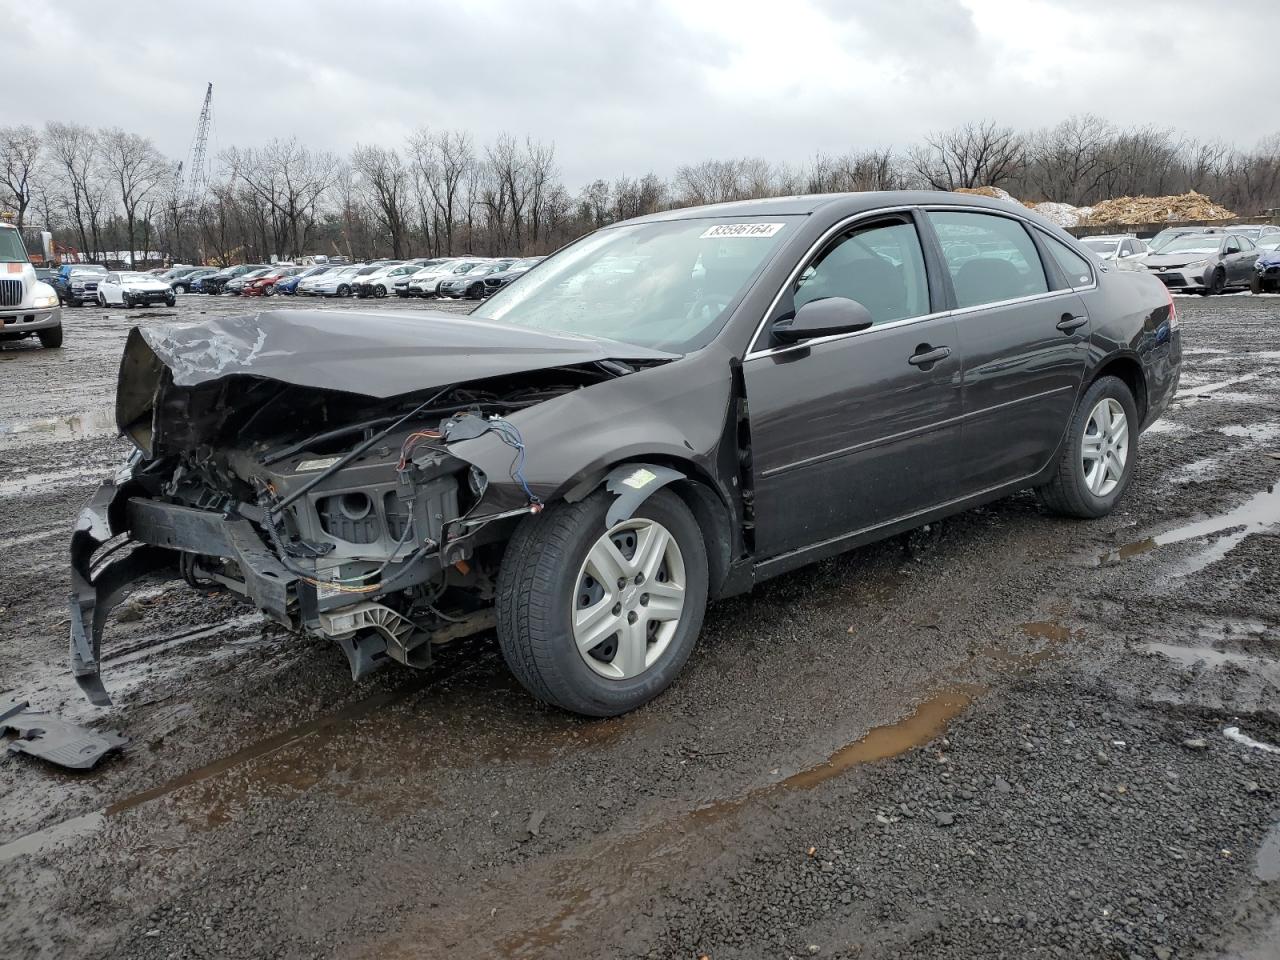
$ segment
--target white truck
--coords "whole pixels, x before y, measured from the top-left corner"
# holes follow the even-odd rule
[[[20,232],[10,224],[0,222],[0,340],[22,339],[33,335],[38,337],[43,347],[56,348],[62,346],[63,336],[59,298],[54,288],[38,279]]]

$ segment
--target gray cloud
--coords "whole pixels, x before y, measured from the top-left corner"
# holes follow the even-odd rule
[[[1280,77],[1280,61],[1267,46],[1280,26],[1280,7],[1229,0],[1212,8],[1224,20],[1223,29],[1168,30],[1170,20],[1196,24],[1211,9],[1202,3],[1122,4],[1093,0],[839,2],[835,0],[577,3],[573,2],[393,3],[282,2],[267,8],[209,4],[196,17],[167,1],[141,0],[104,18],[100,4],[79,0],[53,6],[2,0],[11,29],[7,55],[8,96],[2,123],[66,120],[123,127],[151,136],[170,156],[186,156],[205,80],[214,81],[216,146],[251,145],[284,135],[345,154],[356,142],[395,143],[418,126],[468,128],[481,143],[502,130],[556,142],[559,165],[570,186],[601,175],[667,173],[684,160],[747,154],[798,163],[821,151],[910,143],[929,130],[984,117],[1023,127],[1046,125],[1075,112],[1096,112],[1124,125],[1152,123],[1248,146],[1278,126],[1263,106]],[[1237,70],[1213,75],[1210,63]]]

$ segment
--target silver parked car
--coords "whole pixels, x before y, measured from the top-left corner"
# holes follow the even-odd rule
[[[1130,234],[1088,236],[1081,238],[1081,243],[1105,262],[1111,263],[1120,269],[1145,270],[1142,259],[1150,252],[1146,244],[1135,236]]]
[[[1163,245],[1158,252],[1147,256],[1144,261],[1147,268],[1171,290],[1198,292],[1203,295],[1219,294],[1229,287],[1249,287],[1259,252],[1250,238],[1220,232],[1213,234],[1194,234],[1178,236]]]

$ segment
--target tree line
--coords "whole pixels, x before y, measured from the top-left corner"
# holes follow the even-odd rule
[[[1042,129],[1022,132],[987,120],[938,131],[903,149],[873,148],[791,164],[755,157],[712,159],[678,166],[669,178],[650,173],[595,180],[572,192],[560,175],[553,143],[505,134],[479,145],[468,131],[418,129],[399,145],[358,145],[345,157],[289,139],[224,150],[215,160],[209,184],[194,192],[184,183],[180,164],[162,154],[149,138],[117,128],[97,129],[65,122],[0,128],[0,210],[18,225],[51,230],[59,243],[98,261],[110,250],[161,250],[174,259],[223,263],[324,254],[355,258],[546,253],[581,234],[618,220],[680,206],[774,196],[839,191],[998,186],[1027,201],[1050,200],[1085,206],[1110,197],[1201,192],[1244,216],[1280,208],[1280,133],[1249,148],[1191,138],[1161,127],[1121,128],[1096,115],[1081,115]]]

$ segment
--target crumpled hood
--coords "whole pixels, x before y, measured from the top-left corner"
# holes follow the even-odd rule
[[[119,373],[116,413],[118,427],[149,448],[134,429],[161,399],[168,380],[177,388],[190,388],[237,376],[251,376],[304,387],[345,392],[378,399],[504,375],[607,360],[668,360],[676,355],[639,346],[518,327],[444,312],[377,312],[282,309],[213,318],[199,323],[134,327],[128,335]]]

